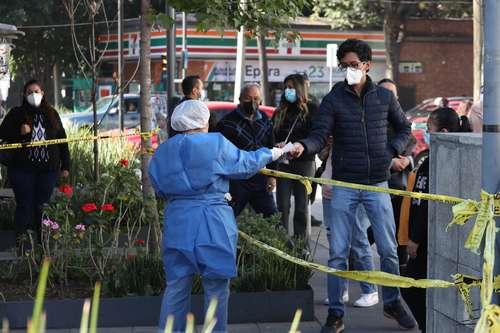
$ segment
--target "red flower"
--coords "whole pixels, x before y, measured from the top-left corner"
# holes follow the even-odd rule
[[[135,241],[135,245],[138,246],[144,246],[145,244],[145,240],[141,239],[139,239]]]
[[[66,184],[64,185],[62,185],[58,188],[59,192],[63,193],[64,194],[69,197],[71,197],[73,193],[73,190],[71,186]]]
[[[110,211],[110,212],[114,211],[114,208],[112,204],[111,203],[107,203],[103,205],[102,205],[100,209],[103,211]]]
[[[120,162],[118,163],[124,167],[128,167],[129,163],[129,161],[125,159],[123,159],[119,161]]]
[[[97,207],[95,203],[85,203],[81,208],[83,211],[87,213],[97,210]]]

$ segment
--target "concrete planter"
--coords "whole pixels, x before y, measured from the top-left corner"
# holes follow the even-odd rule
[[[310,321],[314,320],[313,290],[310,288],[302,291],[294,291],[239,293],[231,294],[229,302],[229,323],[270,322],[291,322],[297,308],[303,309],[302,321]],[[102,299],[99,308],[99,316],[98,327],[105,327],[156,326],[158,322],[162,296],[153,297],[131,297]],[[47,327],[52,329],[67,328],[77,328],[80,324],[83,303],[83,299],[65,299],[63,300],[47,300],[44,308],[47,314]],[[27,319],[32,315],[33,301],[24,301],[20,302],[12,302],[0,303],[0,318],[8,318],[11,329],[26,328]],[[192,295],[191,308],[199,324],[203,321],[203,295]]]

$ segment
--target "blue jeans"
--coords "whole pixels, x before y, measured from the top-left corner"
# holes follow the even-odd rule
[[[190,309],[191,292],[193,281],[193,274],[179,279],[169,281],[163,297],[160,316],[159,329],[159,333],[163,333],[167,320],[168,315],[172,315],[174,319],[173,333],[180,333],[185,331],[186,323],[186,316]],[[229,295],[229,279],[210,279],[202,277],[202,284],[204,291],[204,307],[205,313],[212,298],[217,298],[217,309],[215,315],[217,321],[213,333],[225,333],[227,324],[227,307]]]
[[[336,269],[347,270],[347,261],[350,247],[353,242],[353,237],[357,237],[352,226],[356,225],[358,208],[362,204],[371,223],[378,252],[381,262],[381,270],[388,273],[399,275],[399,266],[397,252],[397,245],[395,237],[395,224],[391,202],[389,194],[358,190],[334,186],[332,190],[331,218],[330,251],[329,266]],[[328,281],[328,289],[330,305],[328,312],[340,317],[344,316],[344,305],[342,301],[342,294],[345,289],[346,283],[344,279],[332,276]],[[390,305],[399,300],[400,296],[399,288],[389,287],[382,287],[382,296],[384,305]],[[374,185],[387,188],[387,181]],[[362,237],[366,238],[366,234]]]
[[[353,235],[350,249],[353,255],[353,267],[349,267],[349,269],[370,271],[373,270],[373,261],[371,249],[366,233],[369,223],[369,221],[363,206],[359,204],[356,215],[356,221],[352,233]],[[333,255],[332,247],[333,248],[331,223],[332,219],[332,199],[323,198],[323,212],[325,224],[327,231],[327,235],[329,243],[330,257]],[[360,282],[362,293],[367,294],[376,292],[378,288],[374,285],[366,282]],[[333,275],[327,274],[327,285],[330,286],[334,284]]]

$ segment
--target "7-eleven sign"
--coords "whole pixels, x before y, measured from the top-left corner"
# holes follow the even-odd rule
[[[286,40],[280,40],[279,45],[278,52],[279,50],[279,55],[287,55],[296,56],[300,55],[300,40],[298,39],[288,39]]]

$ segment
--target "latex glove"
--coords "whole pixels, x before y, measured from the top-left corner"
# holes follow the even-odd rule
[[[295,149],[295,148],[294,144],[293,144],[289,142],[290,143],[288,143],[282,147],[281,147],[284,151],[284,153],[289,153],[294,151]]]
[[[272,155],[272,161],[275,161],[282,157],[285,153],[285,152],[283,148],[279,148],[275,147],[271,149]]]

